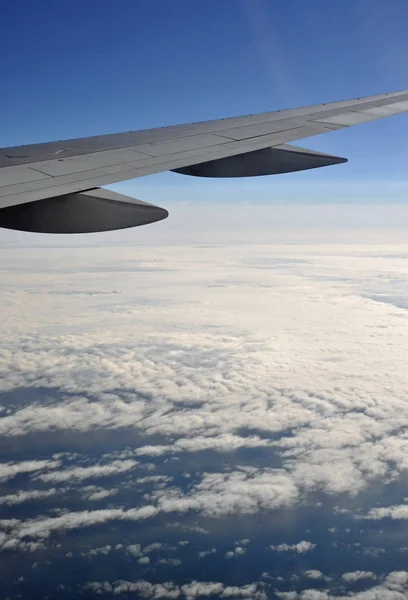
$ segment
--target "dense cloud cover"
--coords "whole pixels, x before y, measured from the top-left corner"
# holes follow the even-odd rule
[[[122,596],[150,598],[276,598],[310,600],[350,597],[367,600],[408,598],[406,547],[408,440],[408,345],[408,246],[387,241],[381,244],[363,243],[266,244],[242,243],[142,246],[119,246],[3,248],[2,260],[0,367],[0,441],[3,460],[0,466],[0,546],[6,567],[0,581],[9,596],[18,593],[28,597]]]

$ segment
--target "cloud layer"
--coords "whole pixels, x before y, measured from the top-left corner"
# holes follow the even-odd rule
[[[310,587],[297,591],[280,588],[277,574],[268,575],[277,594],[292,593],[287,598],[306,600],[345,597],[340,586],[371,586],[360,599],[406,597],[402,574],[384,576],[367,561],[383,557],[385,544],[370,531],[377,521],[408,519],[405,501],[397,495],[404,484],[408,466],[407,346],[408,246],[247,244],[201,247],[197,244],[186,252],[185,246],[131,247],[91,248],[57,248],[50,258],[49,248],[26,252],[9,249],[10,262],[2,275],[0,298],[6,316],[0,341],[0,434],[4,460],[0,467],[1,547],[7,555],[18,550],[27,556],[63,546],[65,560],[101,561],[118,552],[141,576],[88,583],[85,592],[132,593],[147,598],[260,597],[269,591],[253,578],[235,585],[215,580],[187,582],[148,583],[150,570],[183,569],[192,556],[201,566],[221,561],[232,569],[263,552],[275,561],[294,561],[297,580]],[[307,528],[284,535],[299,511],[320,511],[327,538]],[[360,561],[333,575],[320,560],[327,548],[351,553]],[[135,531],[145,535],[144,523],[153,530],[177,531],[190,546],[173,542],[121,537]],[[253,528],[258,519],[275,524],[273,535],[265,541]],[[236,535],[220,544],[212,535],[222,527]],[[389,503],[371,490],[397,490]],[[69,540],[86,538],[96,536],[77,551]],[[362,533],[359,543],[346,539],[355,526]],[[99,539],[102,531],[109,531],[110,539]],[[270,570],[267,562],[257,576]]]

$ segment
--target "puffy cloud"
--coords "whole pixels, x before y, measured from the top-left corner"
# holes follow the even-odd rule
[[[342,579],[350,583],[364,579],[374,579],[376,578],[375,574],[371,571],[364,571],[356,570],[358,571],[351,572],[347,572],[343,574],[342,575]]]
[[[392,291],[382,275],[390,265],[384,252],[340,246],[279,246],[191,249],[188,257],[174,246],[166,256],[153,247],[141,249],[137,264],[128,249],[115,250],[109,259],[103,252],[95,265],[89,257],[58,276],[58,289],[77,290],[84,286],[93,294],[70,294],[70,305],[56,301],[54,293],[39,294],[40,290],[56,291],[55,275],[42,271],[36,288],[21,279],[17,289],[12,271],[5,275],[5,290],[9,276],[14,294],[3,292],[13,326],[5,330],[0,349],[1,384],[6,391],[26,386],[58,389],[58,400],[46,404],[33,403],[2,412],[0,431],[2,436],[23,435],[30,432],[131,428],[147,439],[135,452],[140,456],[160,456],[207,451],[230,452],[243,448],[264,448],[277,455],[295,488],[304,491],[322,490],[332,494],[362,492],[372,480],[396,478],[407,468],[408,442],[400,432],[407,420],[404,333],[408,334],[408,325],[400,317],[404,309],[373,301],[366,295],[382,288],[384,293]],[[152,269],[159,265],[177,279],[177,286],[162,286],[162,280],[151,271],[141,287],[125,278],[113,304],[105,295],[112,290],[111,273],[135,268]],[[41,336],[33,334],[21,317],[19,307],[29,297],[33,318],[45,328]],[[391,287],[403,286],[405,263],[393,257],[394,278]],[[82,327],[72,326],[70,336],[59,324],[69,313]],[[110,328],[113,314],[121,313],[121,322]],[[199,261],[203,268],[196,280],[191,275]],[[372,352],[373,345],[387,346],[387,353]],[[159,436],[161,442],[153,444],[151,436]],[[294,306],[302,318],[294,320]],[[293,504],[303,496],[294,494]],[[233,297],[235,310],[228,310]]]
[[[275,469],[242,468],[230,473],[204,473],[200,482],[193,486],[190,492],[184,494],[173,488],[157,491],[153,496],[157,503],[158,509],[166,512],[195,510],[211,516],[218,516],[236,513],[253,514],[262,509],[272,509],[292,505],[297,497],[298,491],[291,480],[284,471]]]
[[[247,549],[240,546],[236,546],[233,551],[228,551],[225,555],[226,558],[229,559],[239,557],[244,555]]]
[[[201,551],[198,554],[199,559],[200,558],[204,558],[207,556],[215,554],[217,551],[217,549],[216,548],[212,548],[207,550]]]
[[[395,506],[384,507],[380,507],[372,508],[367,514],[364,518],[369,519],[376,520],[380,520],[384,518],[389,518],[397,520],[404,520],[408,519],[408,505],[393,505]]]
[[[275,594],[283,600],[381,600],[406,600],[408,597],[408,571],[395,571],[386,575],[382,583],[373,587],[354,593],[350,592],[345,595],[340,595],[323,590],[307,589],[300,592],[293,591],[283,592],[276,590]],[[370,572],[357,571],[345,574],[351,577],[344,579],[349,583],[366,579],[371,579],[376,578],[374,574]],[[368,575],[360,576],[355,576],[356,573],[363,573]]]
[[[318,590],[316,589],[308,589],[310,590],[306,590],[302,591],[299,597],[302,600],[330,600],[331,596],[327,592]]]
[[[187,600],[193,600],[200,597],[237,598],[253,598],[259,600],[265,600],[266,596],[258,586],[253,583],[241,586],[226,586],[220,582],[208,582],[192,581],[191,583],[179,586],[171,582],[166,582],[159,584],[153,584],[144,580],[134,581],[135,582],[121,580],[112,583],[106,582],[88,582],[85,586],[85,590],[91,590],[97,593],[112,593],[116,595],[134,593],[143,598],[166,599],[175,599],[181,597]]]
[[[51,387],[69,395],[45,406],[37,403],[21,407],[0,419],[0,431],[3,436],[68,429],[84,432],[97,428],[133,428],[145,436],[174,436],[173,444],[144,444],[136,451],[139,456],[152,456],[208,450],[226,452],[244,448],[268,448],[280,454],[282,465],[295,486],[307,490],[322,489],[330,493],[358,493],[374,478],[396,477],[406,467],[407,441],[393,433],[408,417],[403,399],[406,389],[401,359],[404,349],[392,328],[388,309],[348,295],[346,287],[341,287],[342,301],[337,301],[333,289],[313,281],[319,268],[308,265],[311,286],[307,295],[291,296],[294,304],[302,307],[302,320],[294,329],[292,337],[288,337],[287,329],[293,321],[287,301],[289,284],[292,294],[300,277],[292,267],[288,283],[286,262],[281,268],[282,274],[262,269],[261,276],[269,281],[268,302],[273,303],[275,313],[270,325],[273,339],[265,329],[265,307],[250,293],[257,281],[260,259],[254,255],[252,272],[244,271],[243,298],[256,302],[250,316],[244,300],[238,304],[243,316],[242,331],[233,335],[224,311],[218,323],[221,333],[211,334],[197,327],[192,333],[167,331],[167,325],[138,337],[138,345],[134,345],[134,336],[124,331],[57,336],[25,337],[23,352],[17,335],[3,340],[2,363],[5,390],[23,386]],[[381,357],[381,367],[369,368],[372,355],[368,352],[370,324],[374,320],[388,338],[387,354]],[[355,335],[352,339],[340,324],[352,319]],[[312,319],[316,302],[319,307],[319,323]],[[392,390],[386,375],[393,371]],[[377,373],[373,382],[373,375],[361,378],[360,373]],[[317,388],[310,389],[310,380],[318,381]],[[320,269],[328,269],[323,255]],[[228,299],[230,294],[224,291],[221,298]],[[370,400],[375,390],[376,403]],[[181,315],[174,313],[172,322]]]
[[[137,557],[141,557],[142,556],[141,545],[139,544],[134,544],[127,546],[126,551],[133,556]]]
[[[0,551],[10,551],[17,552],[15,551],[26,552],[35,552],[43,550],[45,547],[42,542],[24,541],[3,533],[4,532],[0,532]]]
[[[285,543],[277,545],[269,545],[270,549],[275,551],[282,552],[295,552],[299,554],[303,554],[304,553],[313,550],[317,545],[309,541],[303,540],[299,542],[294,544],[289,544]]]
[[[324,576],[322,572],[318,570],[314,569],[308,569],[310,570],[305,570],[304,573],[305,576],[311,579],[320,579],[324,578]]]
[[[407,591],[408,583],[408,571],[394,571],[389,574],[386,578],[385,583],[386,587],[393,590],[401,591]]]
[[[154,542],[148,545],[143,548],[143,553],[146,554],[159,551],[164,549],[166,545],[160,542]]]
[[[219,582],[203,582],[193,581],[192,583],[183,585],[181,588],[183,595],[188,599],[192,599],[196,598],[200,596],[220,596],[224,589],[224,585]]]
[[[109,555],[113,548],[111,545],[104,545],[106,546],[95,548],[94,548],[88,551],[86,555],[90,557],[102,555],[104,556]]]

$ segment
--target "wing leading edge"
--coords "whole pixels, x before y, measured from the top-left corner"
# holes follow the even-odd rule
[[[314,168],[342,162],[346,160],[291,146],[286,143],[408,111],[408,90],[351,100],[198,123],[25,146],[0,149],[0,226],[35,231],[51,231],[55,229],[50,223],[64,210],[69,212],[71,221],[76,223],[69,232],[106,230],[133,226],[166,218],[166,211],[153,206],[148,217],[146,207],[125,211],[122,203],[135,204],[133,200],[116,194],[114,198],[106,198],[103,190],[95,191],[101,186],[168,170],[184,174],[208,177],[233,177],[265,175]],[[19,206],[35,202],[35,208],[26,207],[19,218]],[[90,213],[100,216],[90,221]],[[30,222],[30,215],[35,215],[36,222]],[[115,215],[115,202],[119,213]],[[133,215],[128,220],[126,214]]]

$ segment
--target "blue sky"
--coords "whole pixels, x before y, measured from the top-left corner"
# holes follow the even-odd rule
[[[374,94],[407,88],[408,39],[406,33],[408,6],[405,0],[347,0],[340,2],[288,0],[190,1],[81,0],[36,2],[22,0],[7,5],[0,26],[0,48],[3,59],[0,68],[2,91],[0,102],[2,121],[0,145],[5,146],[151,127],[237,115]],[[320,185],[333,185],[330,201],[341,200],[348,195],[366,200],[374,190],[365,191],[365,184],[376,185],[378,200],[403,199],[406,179],[408,116],[402,115],[303,142],[299,144],[350,158],[348,164],[317,171],[251,181],[251,201],[273,199],[283,186],[285,199],[299,199],[299,184],[303,200],[314,201]],[[237,189],[228,182],[204,182],[169,174],[162,174],[131,185],[135,193],[141,188],[166,185],[166,199],[193,199],[210,185],[212,198],[237,197]],[[397,182],[404,191],[390,189],[388,184]],[[244,187],[240,199],[248,200],[248,189]]]

